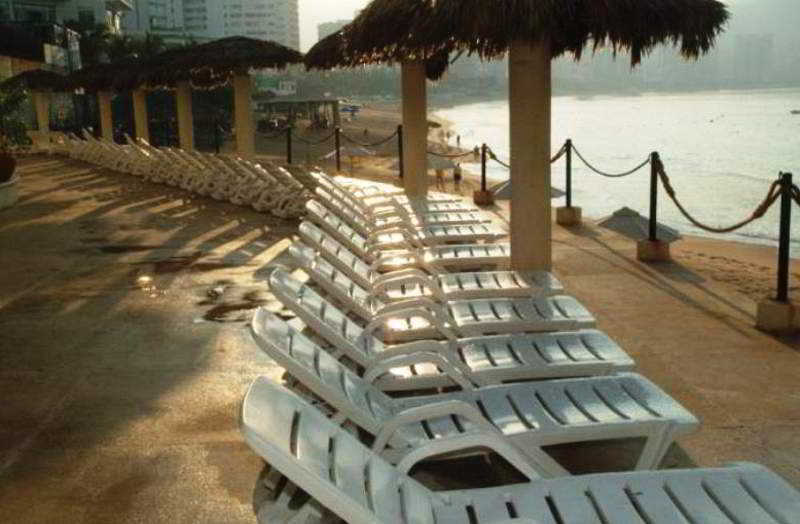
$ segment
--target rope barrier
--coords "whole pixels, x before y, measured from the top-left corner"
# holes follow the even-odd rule
[[[800,189],[797,185],[793,184],[792,185],[790,190],[791,192],[791,196],[795,203],[799,206],[800,206]]]
[[[287,128],[284,128],[277,130],[274,134],[259,132],[256,133],[266,139],[272,139],[277,138],[284,135],[286,132]]]
[[[372,143],[363,143],[349,136],[345,133],[341,131],[341,136],[353,144],[363,147],[377,147],[387,143],[398,135],[397,130],[394,133],[387,137],[376,142]]]
[[[292,133],[295,138],[306,144],[314,146],[316,145],[320,145],[327,142],[335,136],[335,131],[324,138],[317,141],[313,140],[310,140],[298,135],[294,132]]]
[[[651,159],[649,156],[646,160],[631,170],[621,173],[609,173],[601,171],[589,163],[573,145],[572,149],[581,161],[591,170],[599,175],[609,178],[621,178],[635,173],[644,167],[651,163]]]
[[[512,168],[510,165],[500,160],[496,155],[491,149],[487,147],[487,152],[490,158],[499,164],[508,169]],[[551,158],[550,162],[551,164],[557,162],[562,156],[566,154],[567,149],[566,144]]]
[[[472,150],[468,151],[468,152],[453,154],[442,153],[428,150],[427,153],[433,156],[452,159],[465,157],[468,156],[474,156],[476,151]]]
[[[761,218],[780,196],[780,181],[776,181],[772,183],[766,196],[763,201],[759,204],[749,217],[729,227],[714,227],[706,225],[700,222],[690,214],[686,210],[678,200],[674,189],[664,169],[663,163],[659,160],[656,166],[657,172],[666,192],[686,219],[698,228],[711,233],[730,233],[742,228]],[[800,191],[798,191],[796,200],[800,206]]]

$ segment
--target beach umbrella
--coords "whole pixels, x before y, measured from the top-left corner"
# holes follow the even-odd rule
[[[674,44],[686,58],[696,58],[711,48],[729,16],[726,6],[717,0],[496,0],[374,0],[340,33],[338,45],[329,47],[325,65],[355,66],[372,63],[395,62],[415,64],[413,79],[403,79],[404,120],[407,106],[418,111],[420,90],[414,82],[419,79],[419,64],[426,65],[429,60],[446,70],[448,62],[441,57],[453,51],[473,53],[488,60],[509,53],[509,91],[512,196],[511,215],[511,262],[515,269],[549,269],[551,265],[550,145],[551,60],[567,52],[579,58],[587,48],[611,47],[614,52],[629,51],[632,65],[638,64],[643,56],[660,43]],[[404,136],[420,132],[415,128],[405,130]],[[332,54],[339,51],[339,63]]]
[[[627,207],[623,207],[615,212],[611,215],[602,219],[598,223],[599,226],[616,232],[624,236],[636,241],[644,240],[649,238],[649,219],[641,215],[634,210]],[[660,241],[670,243],[682,238],[680,232],[675,229],[660,223],[657,223],[657,236]]]

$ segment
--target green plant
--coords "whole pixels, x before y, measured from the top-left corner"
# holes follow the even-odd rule
[[[27,135],[27,129],[21,108],[28,98],[26,92],[21,88],[0,90],[0,152],[9,153],[21,148],[30,144],[30,140]]]

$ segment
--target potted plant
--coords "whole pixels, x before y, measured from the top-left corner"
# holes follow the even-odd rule
[[[0,209],[13,205],[17,201],[18,195],[16,184],[17,180],[14,176],[16,165],[15,153],[29,143],[27,132],[20,109],[26,98],[25,92],[19,88],[0,90]]]

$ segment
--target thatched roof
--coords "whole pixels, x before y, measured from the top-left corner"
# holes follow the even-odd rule
[[[242,37],[229,37],[189,47],[169,50],[141,63],[137,68],[131,70],[116,81],[117,89],[129,89],[142,85],[148,85],[152,87],[171,87],[181,81],[189,81],[196,88],[211,88],[227,84],[237,72],[253,69],[276,68],[281,70],[289,64],[302,62],[303,58],[299,52],[274,42]]]
[[[0,89],[21,87],[22,89],[45,91],[45,90],[56,91],[68,91],[69,87],[66,76],[61,74],[46,70],[39,69],[35,69],[20,73],[0,83]]]
[[[82,88],[88,91],[111,91],[115,89],[115,84],[121,76],[140,66],[140,60],[133,58],[113,62],[112,63],[100,64],[85,67],[72,73],[68,78],[70,85],[74,88]]]
[[[456,50],[477,54],[484,58],[493,58],[504,54],[514,40],[549,41],[553,58],[570,52],[578,59],[587,47],[611,46],[615,51],[630,51],[632,65],[638,64],[642,56],[658,44],[669,43],[677,45],[684,56],[694,58],[709,50],[730,16],[725,6],[717,0],[492,0],[373,0],[354,21],[333,38],[323,40],[309,52],[306,64],[311,68],[353,67],[361,65],[412,60],[435,60],[434,66],[447,68],[440,56]]]

